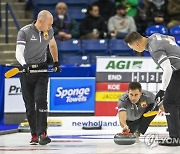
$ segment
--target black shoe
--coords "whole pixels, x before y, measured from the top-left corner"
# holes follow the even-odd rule
[[[39,137],[39,144],[41,145],[45,145],[51,142],[51,139],[45,134],[47,133],[42,133]]]
[[[30,140],[30,145],[37,145],[38,143],[38,137],[36,135],[32,135],[31,142]]]
[[[180,138],[162,138],[164,139],[159,139],[158,141],[159,145],[164,146],[180,146]]]

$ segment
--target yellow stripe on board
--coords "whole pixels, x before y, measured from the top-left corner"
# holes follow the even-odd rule
[[[62,126],[62,121],[60,120],[49,120],[47,121],[49,126]],[[25,127],[29,126],[29,122],[25,121],[26,122],[21,122],[20,125]]]
[[[113,102],[117,102],[119,99],[124,93],[125,92],[96,92],[96,101],[102,101],[100,102],[104,101],[104,102],[108,101],[109,103],[109,101]]]
[[[162,127],[167,126],[167,121],[165,120],[153,120],[150,124],[150,126],[155,127],[159,127],[157,126]]]

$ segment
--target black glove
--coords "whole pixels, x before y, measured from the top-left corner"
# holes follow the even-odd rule
[[[23,74],[24,73],[29,74],[30,73],[30,69],[28,65],[26,64],[25,63],[22,67]]]
[[[58,62],[54,62],[53,65],[53,71],[56,72],[61,72],[61,68]]]
[[[155,98],[155,102],[156,101],[160,103],[163,99],[165,91],[161,90],[158,90],[160,91],[156,94]]]

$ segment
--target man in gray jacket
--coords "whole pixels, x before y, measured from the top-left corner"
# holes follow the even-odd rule
[[[134,50],[138,52],[142,52],[145,50],[150,52],[151,56],[155,63],[161,67],[163,71],[162,79],[162,83],[158,93],[156,95],[155,99],[158,99],[163,100],[163,105],[165,110],[166,118],[168,123],[169,137],[171,137],[166,140],[162,140],[162,142],[159,142],[159,145],[172,146],[180,146],[180,79],[180,48],[176,43],[173,37],[156,33],[147,38],[136,32],[133,32],[126,36],[125,41],[128,46]]]
[[[58,52],[56,43],[54,37],[54,33],[52,28],[53,20],[53,16],[49,11],[43,10],[38,15],[37,21],[35,21],[31,24],[27,25],[19,30],[17,37],[16,56],[17,61],[20,63],[21,67],[24,71],[24,73],[20,73],[20,79],[23,99],[25,103],[26,110],[26,114],[30,127],[32,138],[30,142],[31,146],[40,143],[38,144],[43,145],[50,143],[51,139],[47,135],[47,97],[48,77],[48,73],[30,73],[30,69],[40,70],[41,69],[48,69],[47,61],[47,57],[48,45],[53,59],[53,64],[54,72],[60,72],[60,67],[58,61]]]
[[[149,111],[153,108],[155,101],[155,95],[151,92],[144,90],[142,90],[141,84],[138,82],[131,82],[128,87],[128,92],[123,94],[119,100],[118,103],[118,113],[120,124],[123,129],[123,131],[127,131],[135,134],[136,135],[144,134],[148,128],[150,123],[155,117],[156,116],[144,117],[143,114]],[[161,110],[163,111],[164,110],[162,105],[161,104],[157,104],[159,105]],[[157,110],[158,110],[158,106],[154,109]]]
[[[126,15],[126,7],[123,5],[119,5],[117,8],[117,13],[116,15],[111,17],[108,22],[108,30],[112,38],[122,39],[125,38],[126,35],[134,31],[136,31],[136,27],[134,19],[131,17]]]

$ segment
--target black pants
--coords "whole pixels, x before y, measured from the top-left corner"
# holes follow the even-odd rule
[[[173,72],[170,82],[166,90],[165,95],[163,101],[163,103],[166,115],[167,122],[168,124],[169,136],[172,137],[180,138],[180,70]]]
[[[31,134],[39,135],[44,132],[46,133],[47,127],[47,95],[48,77],[48,73],[37,73],[27,74],[23,73],[21,74],[20,75],[20,80],[21,84],[22,92],[23,99],[25,103],[26,113],[27,118],[30,126],[31,132]]]
[[[142,114],[141,118],[138,119],[134,121],[126,121],[127,124],[130,130],[130,132],[134,133],[137,129],[141,134],[144,134],[148,128],[150,123],[151,123],[151,122],[155,117],[157,115],[149,117],[144,117]],[[151,110],[154,104],[150,104],[146,109],[147,110],[143,113],[145,113]],[[156,107],[155,110],[158,110],[158,107]]]

